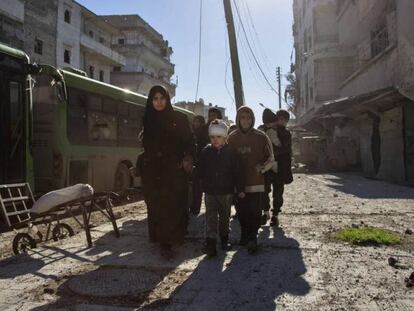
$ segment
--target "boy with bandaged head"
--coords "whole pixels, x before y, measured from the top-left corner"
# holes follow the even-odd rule
[[[237,153],[232,147],[227,144],[228,127],[222,120],[213,120],[209,126],[209,137],[211,143],[202,150],[199,160],[199,171],[202,188],[205,193],[206,217],[206,252],[208,257],[214,257],[217,253],[216,245],[217,241],[217,230],[220,237],[222,250],[228,250],[231,246],[229,243],[229,223],[232,200],[235,192],[242,196],[244,195],[244,183]]]

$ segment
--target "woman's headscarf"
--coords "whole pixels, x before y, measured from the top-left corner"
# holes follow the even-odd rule
[[[167,90],[163,86],[157,85],[152,87],[150,91],[148,96],[145,110],[143,119],[144,131],[143,143],[145,149],[146,141],[156,138],[160,132],[168,129],[173,121],[173,115],[174,111],[171,102],[170,96]],[[166,99],[166,108],[162,111],[158,111],[154,108],[153,103],[154,96],[158,93],[162,94]]]

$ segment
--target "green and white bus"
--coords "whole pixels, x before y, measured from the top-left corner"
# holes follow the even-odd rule
[[[37,76],[33,92],[34,114],[34,139],[33,143],[35,180],[36,191],[43,192],[79,183],[90,183],[96,191],[120,190],[139,185],[139,180],[133,180],[130,176],[129,168],[135,165],[136,159],[142,148],[138,135],[142,128],[142,120],[147,97],[104,83],[88,78],[82,71],[68,68],[56,70],[52,78],[45,75]],[[186,114],[191,119],[193,113],[183,109],[175,108]],[[57,85],[53,83],[60,74],[62,83]],[[62,86],[66,90],[59,90]]]
[[[31,141],[31,108],[30,67],[29,57],[23,52],[4,45],[0,44],[0,145],[0,184],[8,184],[28,182],[33,186],[33,166],[30,141]]]

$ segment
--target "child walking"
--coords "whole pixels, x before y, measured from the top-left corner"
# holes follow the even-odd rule
[[[228,127],[222,120],[214,120],[209,127],[209,136],[211,144],[208,145],[202,150],[199,161],[199,174],[203,190],[205,193],[206,217],[206,252],[208,257],[213,257],[217,255],[217,230],[220,237],[222,250],[226,250],[230,249],[229,238],[229,223],[232,200],[235,189],[242,197],[244,194],[244,181],[240,167],[237,152],[227,144]]]
[[[241,236],[240,245],[247,245],[249,254],[254,254],[257,249],[257,234],[261,224],[262,202],[265,189],[264,173],[271,169],[274,161],[272,146],[270,141],[266,134],[261,131],[254,129],[255,116],[252,110],[246,106],[242,106],[237,112],[236,121],[238,128],[229,137],[229,145],[235,148],[240,156],[242,169],[245,174],[245,194],[239,195],[237,206],[237,211],[241,227]]]
[[[275,227],[279,226],[279,221],[278,217],[284,202],[283,198],[284,186],[293,182],[293,177],[291,168],[292,148],[291,132],[286,128],[290,117],[289,112],[285,110],[279,110],[276,114],[276,125],[277,135],[281,144],[274,147],[275,154],[275,160],[278,165],[278,171],[272,184],[273,188],[273,213],[270,225]]]

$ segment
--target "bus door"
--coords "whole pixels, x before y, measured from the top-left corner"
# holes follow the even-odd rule
[[[23,182],[25,181],[25,152],[26,140],[24,94],[24,80],[21,76],[0,68],[0,142],[1,146],[0,151],[0,184]]]

